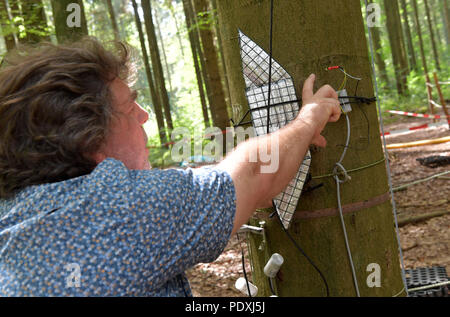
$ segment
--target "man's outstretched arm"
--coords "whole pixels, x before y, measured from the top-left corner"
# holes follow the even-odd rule
[[[271,134],[251,139],[238,145],[218,166],[229,173],[233,180],[236,191],[236,211],[233,229],[233,234],[248,220],[256,208],[269,207],[269,201],[284,189],[296,174],[311,143],[322,147],[326,146],[326,140],[320,134],[327,122],[336,122],[340,116],[340,107],[337,94],[331,86],[326,85],[322,87],[314,94],[313,89],[315,76],[311,75],[304,83],[302,94],[303,105],[297,117],[283,128]],[[275,171],[267,171],[272,162],[268,162],[258,154],[265,153],[273,159],[278,159]]]

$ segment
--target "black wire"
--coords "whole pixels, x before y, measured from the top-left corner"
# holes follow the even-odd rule
[[[241,260],[242,262],[243,272],[246,283],[248,294],[249,297],[253,297],[251,295],[249,283],[245,267],[245,261],[244,252],[242,246],[242,244],[239,238],[239,234],[237,234],[238,241],[240,245],[241,249]]]
[[[272,67],[272,49],[273,29],[273,0],[271,0],[270,5],[270,21],[269,52],[269,70],[268,91],[268,97],[267,118],[267,126],[266,131],[267,129],[267,134],[269,134],[270,111],[271,95],[271,87]]]
[[[272,199],[272,203],[276,211],[275,214],[276,214],[282,228],[285,233],[297,249],[308,261],[319,274],[323,281],[326,289],[326,296],[329,297],[329,289],[328,284],[324,275],[312,260],[305,252],[297,243],[289,233],[286,229],[282,223],[281,219],[276,209],[277,209],[275,204],[273,200]]]

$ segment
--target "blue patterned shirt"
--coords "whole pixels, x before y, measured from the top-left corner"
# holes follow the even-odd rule
[[[214,261],[225,248],[232,230],[235,210],[235,190],[232,179],[226,172],[210,168],[179,170],[152,170],[146,171],[128,170],[121,161],[106,159],[95,168],[90,174],[60,182],[27,187],[10,200],[0,200],[0,296],[192,296],[184,271],[197,263]]]

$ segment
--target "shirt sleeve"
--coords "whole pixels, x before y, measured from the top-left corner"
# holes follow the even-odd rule
[[[130,202],[134,202],[130,208],[138,210],[141,232],[137,233],[143,238],[144,252],[146,256],[145,265],[150,273],[152,283],[161,285],[169,279],[198,263],[214,261],[224,249],[231,235],[236,207],[236,200],[234,184],[228,172],[210,168],[198,168],[200,169],[169,170],[131,171],[131,181]]]

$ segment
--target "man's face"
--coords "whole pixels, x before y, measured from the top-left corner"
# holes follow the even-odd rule
[[[111,129],[106,141],[101,148],[99,152],[94,155],[95,159],[98,163],[108,157],[114,158],[123,162],[127,168],[137,170],[148,169],[152,168],[148,160],[147,136],[143,128],[143,124],[148,120],[148,113],[140,105],[136,103],[136,92],[129,89],[128,85],[121,80],[117,78],[110,84],[110,88],[113,98],[113,109],[114,113],[111,125]]]

